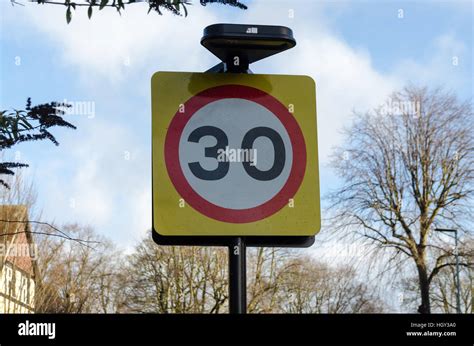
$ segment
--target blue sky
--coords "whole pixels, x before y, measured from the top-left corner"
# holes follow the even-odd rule
[[[9,1],[2,0],[0,4],[1,69],[0,109],[23,107],[28,95],[37,103],[53,101],[87,102],[95,106],[95,116],[71,115],[69,119],[79,128],[75,131],[56,130],[59,148],[49,143],[21,144],[7,155],[18,154],[32,166],[23,173],[34,181],[38,192],[38,206],[43,212],[43,219],[60,223],[79,221],[90,225],[125,248],[133,246],[151,225],[150,77],[156,70],[204,71],[218,61],[198,43],[205,25],[221,22],[287,25],[292,28],[298,43],[294,49],[254,65],[254,73],[309,74],[317,81],[317,96],[321,186],[323,194],[339,183],[326,163],[332,147],[341,143],[340,129],[350,123],[350,114],[353,109],[362,110],[381,104],[389,93],[407,83],[439,85],[452,89],[462,98],[472,98],[473,24],[473,2],[466,1],[246,1],[250,10],[244,11],[218,5],[201,6],[197,3],[189,9],[189,18],[180,18],[169,15],[146,14],[146,4],[133,5],[120,17],[113,11],[101,11],[88,20],[85,11],[75,12],[71,25],[66,25],[64,8],[27,3],[24,7],[10,5]],[[457,57],[459,65],[452,65],[453,57]]]

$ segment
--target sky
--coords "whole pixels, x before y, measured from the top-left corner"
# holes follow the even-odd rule
[[[54,133],[61,144],[57,147],[47,142],[18,145],[9,154],[31,165],[23,173],[35,183],[43,219],[59,224],[74,222],[90,225],[125,249],[133,247],[151,227],[151,112],[150,79],[155,71],[204,71],[219,61],[199,44],[203,28],[213,23],[236,23],[284,25],[293,29],[297,44],[293,49],[256,63],[251,67],[254,73],[296,74],[309,75],[316,81],[318,133],[320,162],[320,182],[322,196],[340,183],[328,164],[332,149],[342,143],[341,128],[350,125],[352,111],[364,111],[383,103],[389,94],[409,83],[445,87],[464,99],[473,97],[473,1],[271,1],[263,0],[243,1],[250,8],[245,11],[216,4],[203,7],[195,0],[187,18],[170,15],[147,14],[147,4],[131,4],[120,17],[114,10],[104,10],[88,19],[84,9],[76,11],[70,24],[66,24],[64,7],[30,4],[12,6],[8,0],[0,0],[0,109],[22,108],[28,96],[36,104],[55,100],[87,105],[87,108],[66,117],[77,126],[77,130],[55,129]],[[312,249],[319,257],[332,258],[342,251],[320,243]],[[343,253],[358,252],[348,245]]]

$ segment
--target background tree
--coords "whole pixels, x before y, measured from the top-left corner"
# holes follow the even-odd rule
[[[453,254],[441,236],[432,231],[433,226],[448,226],[467,233],[469,220],[472,220],[472,202],[474,174],[474,142],[472,105],[468,102],[461,102],[451,93],[438,89],[430,89],[410,86],[390,96],[385,105],[365,114],[354,114],[354,123],[345,131],[346,143],[335,151],[332,164],[343,182],[343,186],[329,196],[334,214],[333,225],[346,235],[358,237],[374,245],[373,250],[390,251],[392,260],[401,261],[407,258],[416,266],[421,303],[417,311],[430,314],[430,286],[442,268],[455,264]],[[432,249],[439,249],[441,253],[435,255]],[[473,265],[464,261],[461,266]]]
[[[118,292],[120,274],[118,269],[121,262],[120,255],[109,241],[99,236],[90,228],[81,226],[77,224],[73,224],[62,227],[65,232],[90,243],[86,246],[78,242],[71,242],[64,238],[44,237],[37,237],[36,242],[38,250],[37,260],[38,276],[35,298],[35,308],[37,313],[106,313],[116,311],[115,292]]]
[[[384,311],[384,305],[375,292],[374,288],[361,282],[355,269],[347,265],[341,265],[334,267],[322,262],[317,261],[308,255],[299,255],[287,250],[271,248],[251,249],[249,254],[248,283],[248,311],[252,313],[357,313],[380,312]]]
[[[332,267],[327,264],[316,261],[310,257],[304,256],[293,260],[287,265],[291,269],[282,273],[281,298],[281,304],[279,312],[288,313],[379,313],[384,311],[385,306],[372,287],[360,281],[356,270],[350,266],[344,265]]]
[[[157,246],[148,235],[127,259],[127,264],[124,268],[124,274],[122,303],[119,312],[172,313],[222,313],[228,311],[228,285],[227,252],[225,248],[204,247]],[[371,288],[358,280],[355,272],[352,268],[344,266],[333,268],[313,260],[306,256],[297,256],[285,250],[269,248],[257,248],[248,250],[248,313],[344,313],[377,312],[383,311],[383,305]]]
[[[100,286],[105,286],[106,276],[110,271],[110,266],[119,263],[119,257],[111,261],[110,252],[111,244],[95,236],[91,230],[86,230],[76,225],[65,227],[61,230],[49,223],[37,221],[41,219],[41,211],[37,210],[36,203],[37,194],[33,183],[26,181],[21,172],[7,178],[10,189],[0,189],[0,208],[2,212],[0,219],[0,244],[4,250],[14,241],[13,237],[25,231],[31,233],[34,241],[30,253],[34,262],[36,283],[35,304],[38,312],[74,312],[78,310],[85,310],[92,305],[97,308],[107,305],[100,301],[100,293],[107,291]],[[96,291],[91,291],[91,296],[85,299],[84,286],[85,276],[92,265],[95,275],[88,278],[92,280],[89,287],[94,287]],[[74,300],[74,304],[66,303],[64,297],[77,292],[81,293],[78,301]],[[0,273],[7,259],[6,253],[2,252],[0,256]],[[109,312],[110,308],[93,311],[100,312]],[[19,210],[26,210],[28,215],[23,215]],[[88,303],[94,298],[94,304]],[[24,227],[27,222],[29,227]]]
[[[438,273],[431,282],[430,297],[432,308],[434,312],[445,313],[456,313],[457,309],[456,292],[457,294],[456,267],[451,264],[440,269]],[[472,267],[460,266],[460,305],[462,313],[474,313],[473,286]],[[412,275],[401,280],[401,287],[404,293],[404,303],[410,305],[416,305],[417,298],[417,294],[419,290],[417,277]],[[474,240],[471,238],[467,238],[459,250],[459,255],[462,257],[461,262],[470,263],[474,263]],[[451,243],[451,249],[447,248],[443,250],[434,249],[434,256],[437,257],[444,253],[449,253],[453,251]]]
[[[124,271],[127,275],[123,303],[119,312],[188,313],[221,313],[227,303],[227,255],[225,249],[210,247],[179,247],[157,246],[149,235],[136,247],[134,252],[128,257]]]
[[[247,287],[248,294],[247,311],[250,313],[266,313],[279,311],[282,303],[282,298],[281,291],[286,271],[291,270],[293,265],[292,260],[296,257],[293,253],[285,249],[271,248],[251,248],[249,251],[247,270]]]
[[[10,111],[6,110],[0,111],[0,152],[3,153],[5,149],[9,149],[18,144],[24,142],[36,141],[48,139],[56,145],[60,145],[49,129],[56,126],[76,129],[76,127],[62,118],[65,113],[65,109],[71,106],[67,104],[54,102],[31,106],[31,99],[28,97],[25,110],[14,110]],[[19,162],[0,162],[0,185],[6,188],[10,187],[1,175],[14,175],[13,168],[28,167],[27,164]]]
[[[168,11],[175,15],[184,16],[188,14],[187,6],[191,6],[192,2],[187,0],[31,0],[40,4],[58,5],[66,7],[66,20],[68,24],[71,21],[73,12],[76,8],[85,7],[87,8],[87,14],[90,20],[93,14],[94,9],[101,10],[105,8],[114,8],[119,14],[125,9],[127,5],[143,2],[148,2],[148,13],[155,12],[162,16],[162,11]],[[215,3],[227,5],[241,9],[247,9],[247,6],[237,0],[200,0],[200,4],[204,6]],[[12,4],[21,4],[21,0],[10,0]]]

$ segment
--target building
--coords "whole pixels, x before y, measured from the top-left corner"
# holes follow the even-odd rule
[[[32,236],[29,232],[28,216],[27,207],[20,205],[0,205],[0,313],[34,313],[35,301],[35,283],[36,273],[35,256],[37,252],[35,250]]]

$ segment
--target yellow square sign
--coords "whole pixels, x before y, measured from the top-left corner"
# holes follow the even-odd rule
[[[315,84],[311,78],[306,76],[164,72],[156,72],[152,78],[152,146],[153,230],[164,236],[313,236],[320,230],[320,211]]]

